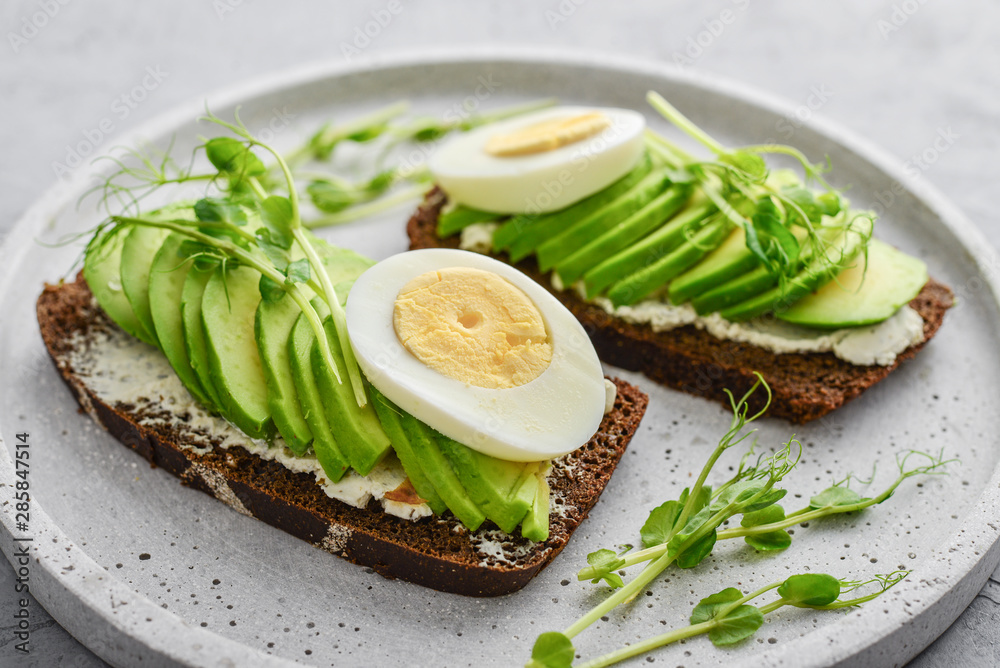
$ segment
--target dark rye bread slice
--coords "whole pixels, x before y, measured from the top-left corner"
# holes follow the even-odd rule
[[[136,396],[135,403],[107,402],[86,384],[88,379],[75,371],[73,361],[83,348],[126,336],[101,312],[81,275],[75,282],[46,287],[37,302],[37,315],[44,343],[63,378],[83,408],[117,439],[157,466],[179,477],[185,484],[212,495],[242,513],[251,515],[325,550],[372,569],[386,577],[402,579],[442,591],[474,596],[495,596],[517,591],[540,572],[561,550],[600,497],[645,411],[648,399],[639,389],[620,380],[615,380],[619,392],[613,409],[604,419],[598,432],[584,447],[556,461],[549,476],[554,509],[550,517],[550,538],[542,543],[532,543],[518,534],[506,535],[489,522],[471,533],[449,514],[411,522],[386,514],[374,499],[366,509],[358,509],[327,496],[308,473],[294,473],[277,462],[265,460],[239,447],[215,447],[203,454],[182,446],[186,444],[206,445],[206,436],[185,428],[186,415],[172,415],[153,400]]]
[[[953,294],[949,288],[931,279],[909,304],[924,318],[924,340],[900,353],[893,364],[886,366],[856,366],[837,358],[831,353],[788,353],[779,355],[751,344],[721,340],[690,324],[657,334],[649,325],[628,323],[613,317],[599,307],[588,303],[571,290],[561,291],[553,289],[548,279],[540,273],[533,257],[513,265],[551,291],[582,322],[602,360],[625,369],[641,372],[661,384],[692,394],[728,403],[724,390],[729,388],[737,397],[748,391],[755,381],[754,371],[761,373],[772,390],[773,400],[768,414],[797,423],[805,423],[823,416],[854,398],[887,376],[903,362],[913,357],[941,326],[945,312],[953,305]],[[457,234],[441,240],[436,233],[437,219],[447,197],[438,189],[434,189],[410,219],[407,228],[411,249],[442,247],[457,248],[461,237]],[[750,402],[754,411],[763,406],[760,392]],[[509,263],[505,253],[494,256]]]

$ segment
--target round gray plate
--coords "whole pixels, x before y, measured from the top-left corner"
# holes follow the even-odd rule
[[[905,567],[914,571],[906,582],[860,610],[840,614],[790,610],[774,614],[755,639],[726,651],[700,638],[657,652],[655,659],[668,665],[879,665],[905,662],[947,627],[974,596],[997,563],[998,459],[998,325],[996,259],[982,235],[937,193],[915,186],[894,160],[868,143],[818,119],[800,126],[790,106],[738,85],[635,60],[532,51],[431,52],[371,61],[361,67],[309,66],[208,98],[212,109],[225,119],[239,104],[248,127],[288,149],[328,116],[341,119],[407,97],[418,111],[440,116],[554,95],[569,103],[591,103],[645,109],[644,92],[654,88],[725,143],[791,142],[815,159],[830,155],[835,185],[853,185],[849,195],[860,206],[888,202],[878,227],[879,236],[928,262],[932,275],[954,287],[960,299],[937,338],[915,359],[856,401],[824,420],[795,430],[804,447],[802,462],[788,481],[792,507],[851,471],[865,478],[879,461],[872,490],[878,491],[895,476],[894,454],[909,447],[961,457],[947,475],[906,484],[886,503],[863,513],[796,528],[794,545],[784,553],[762,557],[741,543],[719,545],[714,556],[692,571],[671,571],[626,610],[618,610],[577,638],[577,651],[586,658],[685,623],[697,600],[730,585],[749,590],[799,571],[824,571],[855,580]],[[114,665],[284,665],[289,661],[320,665],[507,665],[524,663],[539,632],[565,627],[605,595],[601,588],[574,579],[590,550],[636,541],[648,509],[678,495],[728,425],[727,413],[717,405],[662,388],[635,374],[620,374],[644,387],[652,399],[645,421],[597,508],[558,559],[520,593],[496,599],[463,598],[389,580],[329,555],[186,487],[115,442],[82,415],[48,359],[38,334],[32,307],[43,282],[61,278],[80,253],[80,244],[53,248],[37,244],[87,229],[100,221],[90,199],[78,211],[73,204],[104,170],[100,162],[55,187],[22,219],[6,241],[0,285],[0,426],[8,454],[14,451],[17,432],[31,433],[29,532],[16,530],[11,486],[17,480],[11,458],[0,457],[0,481],[5,486],[0,546],[11,559],[17,538],[31,536],[30,589],[58,621],[93,651]],[[325,234],[332,240],[379,259],[406,249],[404,209]],[[201,100],[159,118],[122,142],[130,146],[141,138],[163,145],[176,134],[176,155],[184,157],[208,129],[195,121],[204,106]],[[776,447],[792,436],[793,427],[778,421],[760,423],[760,448]],[[427,151],[415,150],[408,159],[420,164]]]

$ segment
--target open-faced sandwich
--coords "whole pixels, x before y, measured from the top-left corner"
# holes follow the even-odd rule
[[[154,211],[110,216],[89,241],[82,271],[75,281],[47,286],[37,302],[38,321],[49,353],[82,406],[117,438],[160,467],[236,509],[380,573],[446,591],[479,596],[503,594],[520,588],[557,554],[597,500],[646,410],[646,396],[625,382],[605,379],[597,356],[582,326],[556,299],[516,269],[482,255],[454,249],[408,252],[377,263],[318,239],[303,227],[295,183],[277,152],[285,194],[269,194],[263,165],[250,148],[258,145],[241,126],[229,125],[242,139],[216,138],[205,145],[219,195],[178,202]]]
[[[431,158],[430,167],[437,185],[408,224],[411,248],[459,247],[486,253],[518,267],[552,292],[583,324],[603,360],[684,391],[724,401],[726,388],[740,394],[752,386],[759,371],[775,393],[769,413],[800,423],[819,418],[863,392],[917,352],[935,334],[952,302],[951,290],[928,277],[925,263],[872,237],[875,215],[855,208],[823,180],[820,169],[791,147],[768,145],[729,149],[718,144],[655,93],[649,102],[669,120],[712,152],[711,158],[697,158],[664,137],[646,129],[642,114],[618,108],[558,107],[504,121],[454,138]],[[789,169],[769,170],[761,155],[778,153],[801,164],[805,180]]]

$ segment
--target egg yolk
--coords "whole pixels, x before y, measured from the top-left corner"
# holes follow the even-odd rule
[[[399,293],[394,305],[393,322],[396,334],[404,347],[425,365],[447,376],[477,387],[500,389],[516,387],[534,380],[550,365],[553,350],[541,314],[526,293],[495,273],[467,267],[453,267],[425,273],[411,280]]]
[[[484,148],[487,153],[499,157],[521,156],[550,151],[589,138],[610,126],[610,119],[602,113],[595,112],[545,121],[528,126],[509,133],[491,137]]]

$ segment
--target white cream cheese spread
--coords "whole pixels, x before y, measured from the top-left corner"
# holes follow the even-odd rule
[[[888,319],[875,325],[831,330],[822,330],[790,324],[772,317],[759,317],[746,322],[730,322],[716,313],[700,317],[689,304],[673,305],[657,300],[646,300],[633,306],[615,307],[607,298],[596,298],[593,302],[612,315],[632,324],[649,324],[654,331],[665,331],[685,325],[692,325],[709,333],[718,339],[748,343],[778,354],[791,353],[831,352],[838,358],[858,366],[889,365],[895,361],[897,355],[912,345],[924,341],[923,318],[909,306],[904,306]]]
[[[239,447],[266,460],[275,461],[292,471],[312,474],[327,496],[363,509],[373,497],[380,502],[385,512],[409,520],[430,516],[433,512],[426,503],[410,504],[388,499],[385,495],[400,486],[407,477],[395,453],[390,453],[364,477],[351,470],[337,482],[330,481],[312,450],[295,456],[278,437],[271,443],[250,438],[221,418],[208,414],[188,393],[161,352],[116,329],[84,340],[75,341],[68,359],[76,374],[88,388],[110,406],[129,404],[136,407],[132,412],[141,416],[140,423],[145,425],[164,424],[184,435],[189,442],[181,446],[204,454],[216,446],[223,448]]]
[[[494,233],[499,226],[499,223],[491,222],[477,223],[467,226],[461,231],[460,244],[461,249],[484,254],[488,254],[492,249],[492,242]]]

